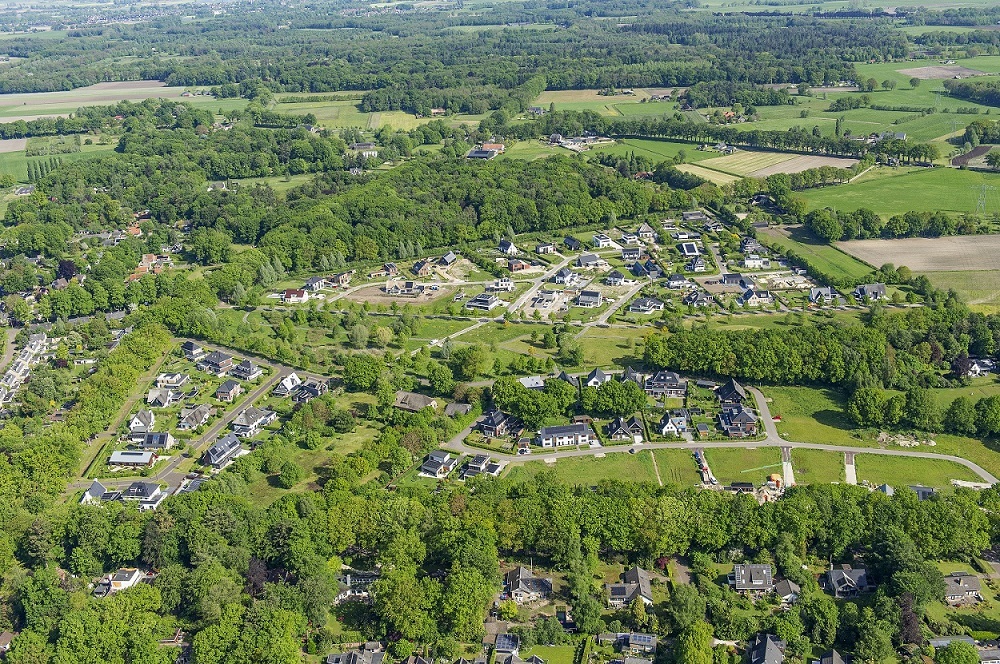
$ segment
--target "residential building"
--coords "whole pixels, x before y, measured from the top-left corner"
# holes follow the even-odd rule
[[[480,428],[484,436],[488,438],[501,438],[506,436],[509,432],[510,416],[498,409],[494,409],[486,413],[480,424]]]
[[[276,420],[278,415],[275,412],[251,406],[246,409],[242,412],[233,420],[232,425],[233,433],[237,436],[243,438],[251,438],[258,434],[262,429]]]
[[[531,264],[523,260],[519,259],[508,259],[508,269],[512,272],[518,272],[526,270],[531,268],[533,266]]]
[[[755,287],[755,281],[749,276],[737,273],[724,273],[720,279],[720,283],[724,286],[733,286],[738,287],[744,290]]]
[[[394,406],[403,410],[414,412],[418,412],[428,407],[436,410],[438,406],[438,402],[434,398],[416,393],[401,390],[396,392]]]
[[[663,277],[663,271],[657,263],[656,263],[650,258],[645,261],[642,266],[648,276],[652,279],[657,279]]]
[[[602,306],[603,302],[603,296],[599,291],[583,290],[578,294],[576,305],[585,308],[594,308]]]
[[[607,266],[607,262],[595,254],[589,253],[583,253],[577,259],[576,266],[583,269],[595,269]]]
[[[765,249],[756,238],[748,236],[741,238],[741,243],[740,252],[746,254],[758,254],[763,253]]]
[[[963,572],[954,572],[944,577],[945,587],[945,591],[944,596],[946,601],[950,603],[962,603],[975,602],[982,599],[981,590],[982,592],[981,581],[977,576]]]
[[[349,270],[344,272],[333,275],[329,280],[331,286],[342,287],[348,287],[355,271],[353,270]]]
[[[687,417],[673,415],[670,413],[665,413],[659,422],[658,429],[662,436],[677,436],[689,430],[689,423]]]
[[[382,664],[386,655],[378,644],[369,644],[365,643],[363,648],[345,653],[333,653],[328,655],[325,660],[325,664]]]
[[[227,402],[232,402],[242,394],[243,390],[242,386],[236,381],[232,379],[228,379],[222,383],[216,391],[215,395],[217,399]]]
[[[449,251],[443,256],[438,259],[438,264],[443,267],[449,267],[458,261],[458,256],[455,252]]]
[[[580,251],[582,248],[582,242],[574,237],[569,236],[565,237],[563,242],[569,251]]]
[[[859,301],[866,301],[864,300],[876,301],[883,300],[886,296],[886,285],[882,283],[869,284],[859,285],[853,292],[854,297]]]
[[[649,314],[663,310],[665,306],[663,302],[655,298],[643,297],[632,302],[629,307],[630,313]]]
[[[307,403],[313,399],[323,395],[327,393],[329,389],[327,382],[314,378],[309,378],[294,389],[291,396],[294,403],[300,404]]]
[[[771,306],[775,301],[775,297],[771,292],[749,288],[737,298],[737,305],[745,307]]]
[[[513,242],[507,239],[502,239],[498,246],[498,251],[502,254],[510,256],[518,255],[519,251],[518,249]]]
[[[211,407],[205,404],[201,404],[193,407],[182,408],[179,415],[178,430],[191,430],[203,425],[207,422],[211,414]]]
[[[681,379],[677,373],[669,371],[659,371],[645,379],[644,390],[649,394],[657,398],[682,398],[686,395],[687,389],[687,381]]]
[[[425,289],[424,285],[418,283],[413,281],[405,281],[391,280],[386,283],[384,290],[388,295],[411,298],[419,297],[423,293]]]
[[[80,500],[80,504],[96,504],[102,502],[103,497],[109,493],[107,488],[98,480],[94,480],[89,488],[85,491]]]
[[[724,433],[731,438],[742,438],[757,435],[757,415],[750,409],[742,405],[731,405],[723,408],[719,415],[720,425]]]
[[[444,412],[445,416],[453,417],[466,415],[470,413],[472,409],[472,404],[452,402],[446,405]]]
[[[108,462],[109,466],[131,467],[135,468],[150,467],[154,464],[157,458],[156,454],[151,451],[127,450],[120,450],[111,452]]]
[[[638,599],[648,606],[653,604],[651,585],[651,576],[648,571],[638,567],[633,567],[622,573],[619,583],[608,584],[609,599],[608,603],[610,608],[620,609],[631,605],[634,600]]]
[[[643,251],[637,247],[622,248],[621,255],[622,260],[628,262],[632,262],[640,260]]]
[[[207,353],[203,348],[192,341],[186,341],[181,346],[182,351],[187,359],[193,361],[198,361]]]
[[[146,402],[150,407],[159,408],[165,408],[170,406],[179,401],[182,396],[179,392],[167,389],[153,388],[147,393]]]
[[[620,378],[621,382],[632,382],[642,387],[645,382],[646,376],[640,373],[630,366],[621,374]]]
[[[613,246],[614,244],[610,237],[605,234],[595,234],[592,240],[592,244],[597,248],[608,248]]]
[[[785,643],[772,634],[757,633],[748,645],[749,659],[749,664],[783,664],[784,656]]]
[[[428,454],[426,459],[421,466],[421,473],[439,478],[443,478],[450,474],[456,467],[458,463],[458,458],[443,450],[434,450]]]
[[[217,469],[221,469],[241,451],[241,446],[240,441],[234,434],[230,433],[221,438],[206,451],[203,457],[203,461],[206,465],[210,465]]]
[[[411,268],[412,273],[418,276],[429,276],[431,273],[431,264],[429,260],[418,260]]]
[[[169,450],[176,442],[172,435],[167,432],[147,432],[141,440],[135,442],[135,446],[142,450]]]
[[[155,510],[169,494],[166,491],[162,490],[159,484],[154,482],[148,482],[139,481],[131,483],[125,490],[115,493],[119,494],[114,499],[129,503],[137,503],[138,507],[140,511]]]
[[[286,289],[281,294],[280,299],[283,304],[288,304],[306,303],[309,299],[309,293],[303,289]]]
[[[673,273],[668,276],[666,284],[669,289],[677,290],[690,288],[693,285],[683,274],[677,273]]]
[[[747,394],[744,388],[735,379],[731,379],[716,390],[716,395],[719,400],[721,405],[739,405],[748,399]]]
[[[137,568],[122,568],[115,572],[107,576],[97,583],[93,593],[95,597],[102,598],[121,591],[126,590],[136,585],[146,578],[146,574]]]
[[[821,584],[838,599],[857,597],[860,594],[872,591],[874,587],[868,578],[866,569],[862,567],[855,568],[847,564],[836,567],[832,567],[821,580]]]
[[[466,156],[469,159],[475,159],[490,160],[496,157],[500,151],[481,149],[476,148],[469,151]]]
[[[558,426],[544,427],[539,431],[538,440],[538,445],[545,448],[578,445],[590,445],[595,439],[589,426],[585,424],[571,424]]]
[[[315,292],[329,287],[329,283],[325,277],[316,276],[307,279],[304,283],[303,290]]]
[[[570,286],[574,285],[577,282],[579,275],[565,267],[559,270],[553,275],[552,279],[554,283]]]
[[[685,270],[690,272],[701,273],[707,271],[707,265],[703,258],[699,257],[694,257],[685,264]]]
[[[464,304],[466,309],[475,309],[485,311],[490,311],[504,303],[497,296],[490,293],[483,293],[477,295]]]
[[[577,376],[573,376],[562,370],[557,377],[558,379],[568,383],[575,388],[579,389],[580,385],[580,380]]]
[[[767,593],[774,590],[773,571],[771,564],[736,564],[733,571],[729,576],[729,583],[737,592],[753,594]]]
[[[252,381],[264,374],[261,368],[248,359],[244,359],[232,368],[231,375],[240,380],[248,381]]]
[[[146,409],[141,409],[131,418],[128,425],[131,439],[136,440],[144,437],[146,433],[152,431],[155,425],[156,417],[152,410]]]
[[[496,637],[494,648],[497,655],[517,655],[519,651],[520,641],[517,635],[509,633],[499,633]]]
[[[605,284],[612,286],[620,286],[624,284],[625,280],[625,276],[618,270],[614,270],[605,277]]]
[[[841,655],[835,650],[831,649],[825,653],[817,660],[813,660],[811,664],[845,664],[845,663]]]
[[[624,232],[621,236],[620,243],[626,245],[640,245],[641,241],[637,234],[630,233]]]
[[[522,604],[532,602],[549,597],[553,587],[551,578],[536,577],[531,570],[522,566],[518,566],[504,575],[504,585],[506,593],[518,604]]]
[[[535,252],[540,255],[547,254],[552,254],[556,253],[556,246],[552,243],[540,243],[536,245]]]
[[[540,391],[544,389],[545,385],[544,380],[540,375],[524,377],[518,379],[519,383],[527,389]]]
[[[275,396],[282,397],[288,396],[303,382],[294,372],[282,378],[274,388],[273,393]]]
[[[836,290],[831,287],[812,287],[809,292],[809,299],[810,303],[815,303],[829,304],[835,302],[838,297]]]
[[[610,439],[617,440],[630,441],[634,443],[641,443],[644,438],[643,432],[644,428],[642,421],[638,417],[634,416],[627,419],[621,417],[617,417],[607,425],[606,431]]]
[[[709,217],[702,211],[697,210],[695,211],[682,212],[682,217],[683,221],[688,222],[697,222],[708,221]]]
[[[649,223],[643,223],[637,228],[636,234],[643,242],[654,242],[659,238],[654,228]]]
[[[775,593],[781,600],[785,604],[794,604],[801,595],[801,588],[795,583],[786,579],[784,579],[775,584]]]
[[[179,389],[185,385],[188,381],[190,377],[186,374],[176,373],[160,373],[156,380],[156,385],[158,388],[173,389]]]
[[[219,351],[213,351],[202,358],[197,365],[200,370],[219,375],[227,374],[233,368],[233,357],[227,354]]]
[[[597,387],[611,380],[611,377],[600,369],[596,368],[589,373],[584,382],[584,385],[590,387]]]
[[[771,262],[769,258],[760,256],[761,255],[753,253],[751,254],[747,254],[742,261],[742,266],[747,269],[762,269],[766,270],[771,268]]]
[[[0,658],[10,650],[13,640],[19,635],[16,632],[4,631],[0,635]]]
[[[463,480],[483,474],[494,476],[498,476],[503,467],[500,463],[495,462],[490,459],[488,455],[478,454],[468,461],[465,468],[462,473],[461,478]]]

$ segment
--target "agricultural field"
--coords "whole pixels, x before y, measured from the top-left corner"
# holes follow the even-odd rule
[[[727,484],[734,482],[751,482],[758,486],[766,481],[770,475],[776,473],[780,475],[782,471],[780,450],[776,447],[762,447],[760,448],[713,448],[705,450],[706,459],[711,470],[720,483]]]
[[[440,119],[451,125],[468,124],[477,124],[487,115],[469,115],[459,114],[441,117],[418,117],[404,111],[364,112],[359,109],[360,95],[356,98],[334,98],[313,102],[282,102],[280,98],[273,106],[274,111],[287,114],[304,114],[311,113],[316,116],[318,124],[330,129],[345,128],[356,128],[364,130],[377,129],[383,126],[388,126],[393,129],[409,130],[436,119]],[[291,95],[293,99],[303,95]]]
[[[791,451],[792,463],[796,484],[820,484],[841,483],[845,481],[845,471],[843,454],[829,451],[796,448]]]
[[[968,235],[936,238],[911,238],[887,240],[857,240],[835,243],[839,249],[872,265],[882,265],[888,262],[898,265],[905,265],[916,273],[934,272],[1000,270],[1000,235]]]
[[[824,272],[836,278],[853,279],[862,278],[871,273],[872,268],[851,256],[830,245],[818,241],[810,237],[801,227],[783,228],[772,227],[759,232],[782,253],[790,252],[803,256],[811,261]]]
[[[939,488],[948,487],[952,479],[974,482],[982,482],[979,476],[964,466],[949,461],[941,460],[871,454],[860,454],[855,456],[856,471],[859,482],[866,480],[874,485],[888,484],[892,486],[921,485]]]
[[[8,94],[0,96],[0,121],[9,122],[19,119],[28,120],[51,116],[69,115],[82,106],[101,105],[110,105],[124,100],[139,101],[151,98],[180,99],[182,94],[187,88],[177,86],[169,87],[160,81],[144,81],[101,83],[69,91]],[[196,96],[183,99],[192,103],[204,104],[208,103],[217,105],[221,101],[209,96]],[[245,105],[246,100],[240,100],[240,106]],[[234,100],[220,100],[225,103]]]
[[[648,157],[656,161],[660,161],[677,158],[683,152],[683,160],[687,162],[698,162],[716,157],[716,153],[708,151],[701,151],[696,144],[686,142],[652,139],[630,139],[618,139],[614,145],[597,147],[592,152],[604,152],[616,155],[625,155],[631,153]]]
[[[682,164],[677,167],[680,171],[696,175],[715,184],[720,185],[730,184],[739,180],[740,177],[705,168],[699,165],[687,164]]]
[[[641,99],[649,98],[649,93],[638,89],[634,90],[635,95],[622,95],[606,96],[598,94],[599,90],[595,89],[587,90],[570,90],[546,91],[536,98],[534,104],[548,110],[553,103],[556,111],[580,111],[589,110],[606,116],[618,116],[622,114],[616,106],[638,105]],[[664,102],[663,108],[669,108]]]
[[[737,176],[762,178],[776,173],[795,173],[823,166],[831,166],[839,168],[848,168],[858,163],[856,159],[846,159],[830,157],[771,152],[738,151],[734,154],[700,161],[699,166]]]
[[[972,309],[985,313],[995,313],[1000,312],[1000,271],[967,271],[931,272],[927,275],[934,287],[946,290],[954,289]]]

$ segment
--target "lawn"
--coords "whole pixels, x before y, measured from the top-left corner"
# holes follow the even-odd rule
[[[773,400],[768,404],[773,417],[781,416],[781,422],[776,423],[779,435],[789,441],[843,445],[856,445],[860,442],[851,432],[852,426],[843,413],[843,398],[841,394],[829,388],[798,387],[782,387],[762,387],[765,396]]]
[[[930,168],[896,174],[892,169],[885,167],[877,171],[883,176],[864,181],[813,189],[799,193],[811,209],[829,207],[835,208],[839,211],[853,211],[864,207],[886,217],[908,211],[934,212],[939,210],[958,213],[977,212],[980,189],[984,185],[1000,188],[1000,174],[978,172],[948,168]],[[988,190],[986,205],[987,215],[1000,211],[1000,200],[995,191]]]
[[[997,313],[1000,309],[1000,271],[990,270],[974,270],[970,271],[940,272],[926,273],[935,288],[946,290],[955,290],[972,309],[984,313]]]
[[[942,488],[949,486],[952,479],[982,482],[981,478],[970,470],[951,461],[868,454],[858,454],[855,458],[858,481],[866,480],[874,485],[889,484],[893,486],[920,485]]]
[[[796,448],[791,452],[794,475],[797,484],[820,484],[841,483],[845,481],[844,459],[842,453]]]
[[[507,146],[503,154],[498,158],[505,159],[512,159],[533,160],[560,154],[566,155],[570,153],[565,149],[558,146],[554,146],[542,140],[535,141],[519,141]]]
[[[546,463],[540,459],[536,461],[527,461],[520,465],[512,465],[507,477],[519,482],[529,481],[542,472],[551,470],[558,479],[573,485],[593,486],[605,479],[614,479],[638,482],[657,483],[651,455],[646,451],[634,455],[623,452],[608,453],[603,459],[590,456],[558,459],[554,464]]]
[[[533,656],[537,656],[544,660],[547,664],[574,664],[574,660],[575,646],[571,645],[555,646],[547,646],[537,645],[521,653],[522,657],[526,660]]]
[[[800,227],[792,227],[787,229],[770,228],[759,231],[760,236],[782,253],[790,252],[802,256],[832,278],[849,280],[865,278],[873,269],[851,256],[830,245],[816,240]]]
[[[722,484],[729,484],[736,482],[750,482],[758,486],[766,481],[770,475],[776,473],[780,475],[782,471],[780,450],[776,447],[762,447],[760,448],[713,448],[705,450],[706,459],[713,474]]]
[[[660,477],[664,485],[673,484],[682,487],[690,486],[700,483],[701,477],[697,469],[692,453],[688,450],[657,449],[652,451]]]

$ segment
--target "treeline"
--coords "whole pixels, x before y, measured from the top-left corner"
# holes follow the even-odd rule
[[[819,238],[829,242],[854,239],[922,237],[936,237],[960,234],[973,234],[981,231],[978,219],[967,215],[957,218],[943,212],[931,212],[911,211],[884,219],[870,210],[862,208],[852,212],[838,211],[828,208],[821,208],[808,213],[804,218],[805,227]]]
[[[522,113],[546,88],[545,76],[535,76],[515,88],[508,90],[493,86],[440,89],[428,88],[424,89],[414,88],[410,85],[374,90],[364,94],[360,106],[362,111],[371,112],[402,110],[422,116],[432,116],[432,109],[440,108],[450,113],[481,114],[491,110],[505,109],[512,114]]]
[[[133,118],[148,122],[159,128],[192,128],[196,126],[212,126],[213,118],[211,111],[196,109],[189,104],[161,99],[149,99],[138,103],[127,101],[107,106],[88,106],[79,108],[73,117],[47,117],[30,120],[17,120],[12,122],[0,123],[0,139],[6,139],[86,133],[113,126],[122,125],[128,120]]]
[[[688,88],[683,95],[690,105],[696,108],[732,106],[737,103],[741,104],[745,107],[786,105],[794,103],[786,88],[766,88],[748,84],[731,81],[714,81],[698,83]]]
[[[1000,122],[983,119],[979,119],[974,121],[967,126],[963,137],[963,141],[975,147],[982,143],[986,143],[991,144],[1000,143]]]
[[[989,106],[1000,106],[1000,82],[993,80],[982,80],[970,79],[960,80],[950,79],[942,82],[945,88],[951,96]]]

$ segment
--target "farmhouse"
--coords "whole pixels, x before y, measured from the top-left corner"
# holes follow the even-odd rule
[[[580,423],[568,425],[545,427],[540,430],[537,439],[538,445],[544,448],[559,447],[575,445],[588,445],[594,440],[592,431],[588,425]]]

